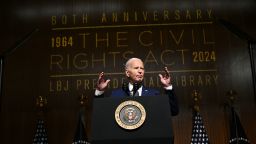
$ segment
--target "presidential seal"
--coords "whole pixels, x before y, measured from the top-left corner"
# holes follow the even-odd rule
[[[139,102],[131,100],[130,100],[122,102],[116,109],[115,114],[115,119],[118,125],[123,128],[128,130],[132,130],[137,128],[141,126],[144,122],[146,118],[146,112],[144,108]]]

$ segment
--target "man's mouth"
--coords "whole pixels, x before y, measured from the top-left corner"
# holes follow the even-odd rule
[[[143,76],[142,75],[138,75],[137,78],[143,78]]]

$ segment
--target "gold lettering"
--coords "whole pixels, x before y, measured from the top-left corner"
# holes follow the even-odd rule
[[[79,89],[82,84],[82,80],[77,80],[76,83],[76,90],[80,90]]]
[[[189,20],[193,19],[191,17],[190,11],[188,9],[186,12],[186,19],[191,19]]]
[[[122,56],[125,60],[127,60],[133,56],[126,56],[130,54],[131,55],[133,55],[135,53],[132,51],[125,51]]]
[[[175,18],[174,16],[175,20],[180,20],[181,19],[180,12],[179,10],[175,10]]]
[[[136,23],[138,20],[138,15],[136,11],[134,13],[134,19]]]
[[[164,10],[164,21],[169,20],[169,11],[168,10]]]
[[[90,81],[87,79],[83,80],[77,80],[76,83],[76,90],[89,90],[90,88],[89,83],[90,85]]]
[[[89,80],[87,79],[85,80],[84,81],[84,88],[85,90],[89,90],[90,89],[89,84]]]
[[[105,38],[98,38],[98,33],[96,33],[96,41],[95,39],[96,43],[96,48],[100,47],[98,45],[99,42],[105,42],[107,49],[109,46],[109,34],[107,31],[106,36]]]
[[[196,12],[196,18],[198,19],[202,19],[202,11],[199,9],[197,9]]]
[[[66,15],[62,15],[61,22],[63,25],[67,24],[67,16]]]
[[[204,75],[196,75],[198,74],[192,75],[187,75],[183,74],[185,75],[179,75],[171,78],[174,80],[173,83],[176,87],[203,87],[217,85],[217,75],[206,74]],[[66,92],[70,90],[70,85],[68,80],[62,80],[50,80],[49,83],[49,91],[52,92]],[[74,88],[79,91],[82,90],[90,90],[95,88],[97,81],[97,79],[76,79],[76,84]],[[153,74],[154,75],[145,76],[144,81],[144,85],[148,87],[155,87],[162,88],[162,85],[159,78]],[[117,88],[121,86],[119,85],[128,80],[122,76],[118,77],[111,77],[111,81],[108,86],[110,88]]]
[[[185,57],[184,53],[187,51],[190,51],[187,49],[180,49],[182,50],[177,50],[175,51],[181,52],[182,63],[184,66],[185,62]]]
[[[218,75],[213,75],[213,78],[216,85],[218,84],[217,79],[218,81]]]
[[[116,55],[121,53],[119,52],[110,52],[107,54],[112,54],[113,56],[113,65],[115,69],[116,66]]]
[[[113,24],[114,22],[118,22],[118,16],[116,12],[113,12],[112,15],[112,20]]]
[[[215,42],[207,41],[206,39],[206,35],[204,27],[203,30],[203,34],[204,44],[215,44]]]
[[[211,19],[212,17],[212,9],[207,9],[208,18]]]
[[[56,16],[51,16],[51,23],[52,25],[56,25],[57,23]]]
[[[95,89],[96,85],[98,80],[96,79],[94,79],[92,80],[93,84],[93,89]]]
[[[169,32],[171,35],[177,46],[178,45],[179,45],[181,41],[182,36],[183,38],[184,28],[180,33],[178,40],[171,29]]]
[[[175,52],[172,50],[164,50],[161,54],[160,58],[162,63],[163,64],[167,66],[170,66],[175,64],[174,62],[168,63],[166,60],[165,62],[165,58],[168,58],[172,56],[169,56]],[[166,53],[167,54],[170,53],[167,57]]]
[[[192,75],[189,76],[190,80],[189,79],[190,82],[190,86],[195,86],[195,77]]]
[[[63,89],[64,91],[68,91],[69,89],[69,83],[67,79],[66,81],[66,85],[63,84]]]
[[[98,18],[101,23],[106,23],[110,22],[115,23],[120,22],[121,19],[123,23],[124,22],[130,22],[132,19],[134,23],[139,21],[137,20],[141,20],[145,22],[149,22],[151,20],[152,22],[156,22],[161,20],[164,22],[169,22],[171,19],[179,21],[180,20],[194,20],[207,19],[205,18],[212,19],[213,17],[213,13],[212,9],[205,9],[207,10],[197,9],[193,10],[187,9],[175,9],[172,11],[167,10],[169,9],[163,9],[162,11],[158,11],[156,8],[155,10],[147,11],[148,10],[140,11],[132,11],[130,12],[126,11],[122,11],[116,12],[118,11],[106,12],[106,11],[101,13],[99,18]],[[52,26],[59,24],[65,25],[70,24],[76,25],[79,24],[87,24],[89,21],[89,17],[88,13],[76,14],[75,13],[70,16],[66,14],[60,15],[61,16],[56,16],[52,15],[50,20]]]
[[[150,42],[146,43],[142,41],[142,35],[143,37],[145,33],[151,34],[149,35],[151,36],[152,35],[152,31],[144,31],[140,33],[139,36],[139,43],[144,46],[149,46],[153,45],[153,42]]]
[[[102,13],[101,23],[107,22],[107,17],[105,12]]]
[[[68,91],[69,89],[69,83],[68,85],[69,81],[68,80],[64,81],[60,80],[57,80],[56,83],[54,90],[53,88],[50,89],[51,92],[55,91],[59,92],[64,91]],[[52,84],[50,85],[52,86]]]
[[[153,51],[149,51],[144,61],[145,66],[147,63],[152,63],[152,62],[156,64],[157,66],[158,64],[158,63],[155,57],[152,52]]]
[[[207,74],[205,75],[183,75],[179,77],[180,76],[177,76],[173,79],[175,79],[175,85],[178,87],[179,86],[183,87],[192,86],[192,87],[197,86],[205,87],[206,86],[217,85],[217,75],[211,75]],[[181,81],[181,85],[179,85],[180,83]],[[211,82],[214,81],[214,83]]]
[[[86,59],[87,54],[85,53],[79,53],[75,55],[73,59],[73,64],[75,68],[81,70],[88,67],[88,61],[84,59],[85,57]],[[81,56],[82,58],[80,58]]]
[[[105,68],[106,66],[106,55],[104,52],[102,55],[102,59],[95,59],[94,57],[94,53],[92,56],[92,68],[94,68],[94,63],[97,62],[102,62],[103,67]],[[98,66],[99,66],[99,65],[98,64]]]
[[[203,86],[203,81],[201,75],[199,75],[198,78],[198,86]]]
[[[120,36],[125,35],[128,33],[126,32],[117,32],[117,45],[116,43],[117,47],[126,47],[129,45],[125,44],[120,44],[120,41],[127,41],[127,37],[122,37]]]
[[[184,76],[181,76],[181,83],[182,87],[186,87],[186,76],[182,75]]]
[[[91,34],[89,33],[80,33],[79,35],[83,36],[82,37],[82,48],[86,48],[86,36],[89,36]]]
[[[205,85],[211,85],[211,79],[210,75],[206,75],[205,78]]]
[[[129,22],[129,13],[128,12],[124,12],[123,14],[124,22]]]
[[[143,17],[143,21],[144,19],[145,23],[148,19],[148,12],[146,11],[147,12],[143,11],[142,13]]]
[[[56,91],[61,91],[61,81],[59,80],[57,81],[56,82]]]
[[[61,55],[51,55],[50,60],[50,70],[53,70],[53,66],[55,65],[61,70],[63,70],[63,68],[61,64],[62,64],[63,60],[63,56]]]
[[[88,17],[87,13],[85,14],[83,14],[82,18],[82,22],[83,24],[87,24],[88,22]]]

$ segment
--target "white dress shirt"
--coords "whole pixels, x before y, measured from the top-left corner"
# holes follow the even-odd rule
[[[130,82],[128,88],[129,86],[129,91],[133,94],[131,95],[135,95],[133,93],[133,86]],[[137,91],[139,95],[137,96],[141,96],[142,94],[142,87],[144,86],[140,86],[140,87]]]

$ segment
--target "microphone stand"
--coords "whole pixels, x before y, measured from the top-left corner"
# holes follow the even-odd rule
[[[40,30],[38,28],[34,28],[33,30],[26,34],[23,38],[19,40],[11,47],[3,52],[0,56],[0,105],[2,104],[3,88],[3,84],[4,70],[5,58],[9,55],[13,53],[16,49],[20,47],[31,38],[32,34]],[[1,111],[1,107],[0,109]]]
[[[229,22],[222,19],[220,19],[216,22],[218,22],[227,29],[231,32],[236,36],[243,40],[247,41],[248,46],[248,50],[250,58],[250,62],[252,75],[253,91],[253,93],[255,100],[256,103],[256,86],[255,88],[256,82],[256,75],[255,71],[254,54],[254,50],[256,47],[256,40],[255,40],[250,36],[246,33],[244,32],[234,25],[230,23]]]

